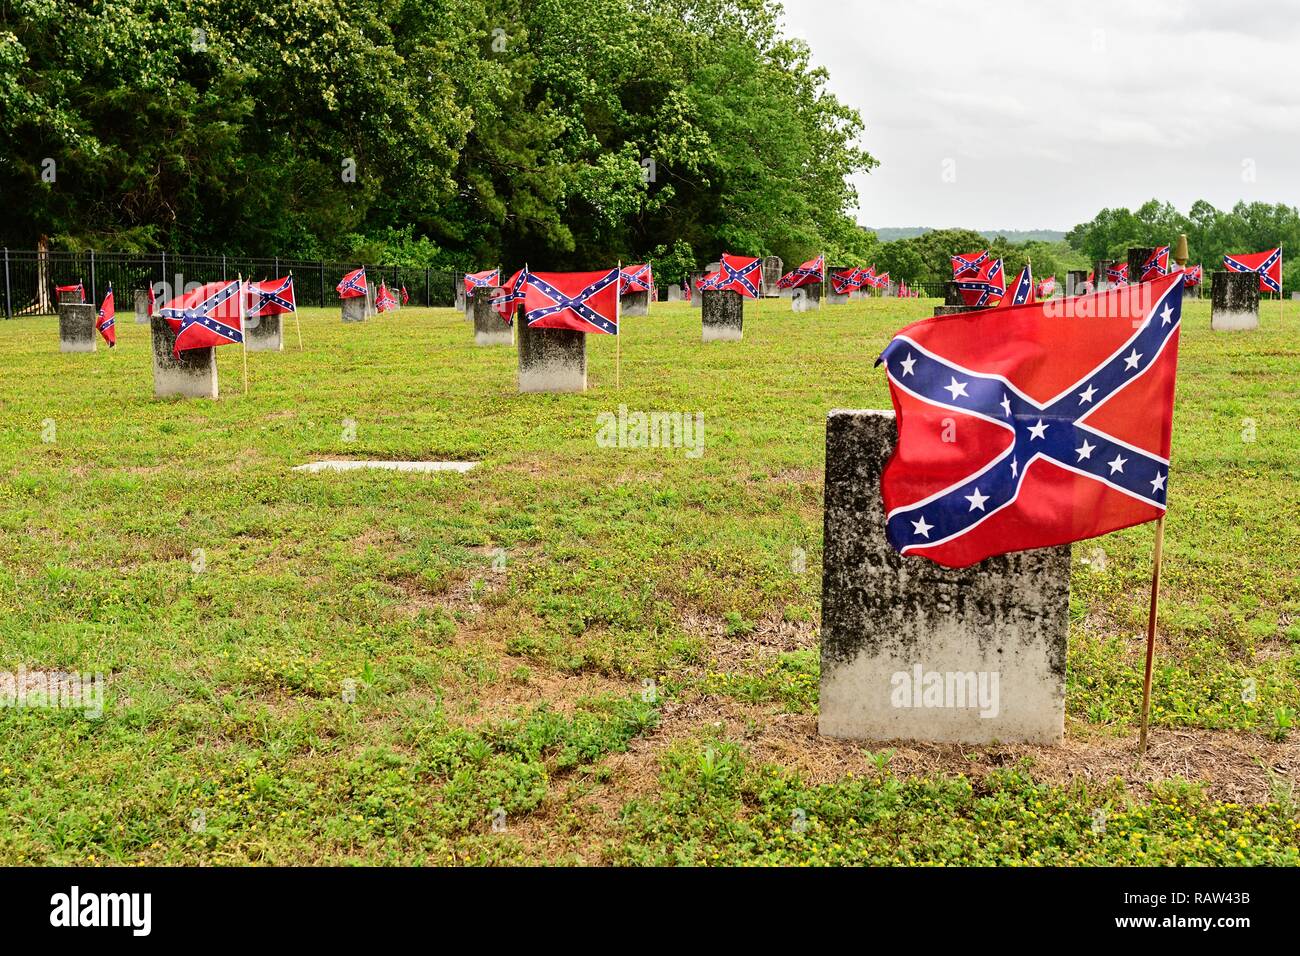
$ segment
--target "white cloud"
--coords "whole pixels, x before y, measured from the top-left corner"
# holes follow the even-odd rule
[[[1184,210],[1200,197],[1224,208],[1241,199],[1296,202],[1300,163],[1300,0],[1235,0],[1231,3],[1111,0],[1089,2],[989,0],[976,4],[954,0],[785,0],[787,31],[808,41],[815,62],[828,68],[834,93],[861,111],[867,127],[862,143],[882,164],[874,173],[858,177],[861,221],[871,225],[963,225],[978,228],[1068,228],[1106,206],[1136,205],[1150,198],[1168,199]],[[945,159],[955,162],[956,181],[942,180]],[[1242,178],[1243,159],[1254,161],[1255,181]]]

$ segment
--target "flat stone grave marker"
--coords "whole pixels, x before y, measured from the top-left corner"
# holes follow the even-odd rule
[[[699,272],[690,273],[690,282],[693,293],[691,297],[690,303],[693,308],[702,308],[703,293],[699,287],[699,283],[704,277],[705,273]]]
[[[1211,294],[1211,329],[1217,331],[1235,331],[1254,330],[1258,328],[1260,303],[1259,277],[1255,272],[1243,273],[1216,271],[1213,275]]]
[[[819,731],[826,736],[868,740],[910,740],[974,744],[1015,743],[1059,744],[1063,739],[1070,562],[1069,545],[993,557],[966,569],[948,569],[924,558],[900,556],[887,542],[879,478],[897,442],[893,411],[834,410],[827,417]]]
[[[149,310],[149,289],[138,289],[133,291],[133,299],[135,318],[136,324],[148,324],[150,319]]]
[[[681,286],[677,284],[671,284],[667,287],[666,298],[667,302],[677,302],[682,301],[683,295]]]
[[[245,325],[246,344],[249,351],[283,351],[282,314],[265,316],[252,316],[247,319]]]
[[[744,299],[740,294],[730,290],[708,290],[702,293],[702,338],[704,342],[721,341],[740,341],[743,336],[743,321]]]
[[[366,301],[361,295],[341,299],[341,314],[343,323],[357,323],[366,321],[367,312]]]
[[[649,294],[646,290],[628,293],[620,297],[620,312],[622,316],[637,317],[648,316]]]
[[[465,473],[476,467],[478,462],[437,461],[351,460],[323,460],[294,466],[292,471],[312,473],[326,471],[342,472],[360,470],[389,470],[403,472],[418,472],[422,473],[443,472]]]
[[[475,344],[480,346],[514,345],[513,326],[505,321],[491,304],[491,299],[503,290],[496,288],[477,290],[480,294],[472,298]]]
[[[152,360],[155,398],[179,397],[216,399],[218,395],[218,378],[214,347],[182,351],[178,357],[174,354],[175,334],[166,320],[160,316],[152,316],[151,320]]]
[[[69,353],[94,352],[97,348],[97,332],[95,328],[97,309],[92,304],[86,303],[61,301],[58,305],[60,351]]]
[[[556,393],[585,392],[587,385],[586,334],[575,330],[531,328],[521,319],[517,324],[518,367],[518,385],[520,393]]]

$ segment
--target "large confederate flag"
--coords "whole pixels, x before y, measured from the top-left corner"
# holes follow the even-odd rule
[[[1088,296],[922,320],[901,330],[882,353],[897,419],[898,444],[881,477],[888,539],[901,554],[926,556],[945,566],[966,566],[997,554],[1082,540],[1160,517],[1165,511],[1183,278],[1179,270],[1153,281]]]

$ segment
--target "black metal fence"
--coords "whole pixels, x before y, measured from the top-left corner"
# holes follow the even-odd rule
[[[16,250],[3,250],[3,301],[5,318],[55,314],[57,301],[55,286],[83,284],[87,301],[97,304],[110,283],[115,290],[120,308],[132,291],[153,285],[160,300],[183,293],[187,287],[241,276],[258,280],[294,274],[297,303],[305,307],[334,305],[338,300],[335,286],[345,274],[364,265],[369,279],[377,287],[381,278],[396,293],[404,286],[413,305],[452,306],[455,286],[461,274],[447,270],[406,268],[392,265],[316,260],[179,255],[160,253],[141,255],[112,253]]]

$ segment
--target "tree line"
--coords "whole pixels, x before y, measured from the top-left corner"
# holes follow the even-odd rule
[[[783,35],[779,7],[761,0],[184,0],[7,0],[0,8],[0,187],[8,203],[0,234],[7,245],[31,248],[45,235],[56,248],[349,258],[442,269],[528,261],[533,268],[588,268],[650,258],[672,279],[728,250],[796,259],[822,251],[857,258],[871,240],[851,219],[857,201],[849,177],[876,164],[858,144],[863,121],[826,90],[827,74],[811,64],[807,45]]]

